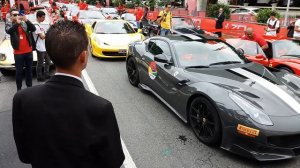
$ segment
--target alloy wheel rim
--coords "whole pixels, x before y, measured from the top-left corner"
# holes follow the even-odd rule
[[[127,70],[130,82],[134,82],[135,81],[137,77],[136,76],[137,72],[136,71],[136,67],[134,63],[132,63],[134,62],[130,60],[128,63]]]
[[[191,114],[190,113],[191,123],[193,129],[197,136],[202,139],[208,139],[214,136],[215,134],[215,122],[211,113],[207,107],[207,105],[203,103],[196,103],[192,105]]]

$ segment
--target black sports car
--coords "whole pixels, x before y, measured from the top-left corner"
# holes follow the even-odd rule
[[[199,140],[208,145],[217,145],[226,150],[248,157],[263,161],[270,160],[277,160],[291,158],[300,155],[300,78],[288,73],[277,71],[272,72],[263,66],[249,61],[242,54],[224,41],[204,36],[184,35],[175,35],[168,37],[153,37],[141,42],[132,43],[129,47],[126,63],[126,69],[130,83],[153,93],[185,122],[190,124],[195,134]]]
[[[187,17],[173,17],[172,20],[172,30],[173,34],[205,34],[205,31],[201,29],[196,27],[192,19]],[[158,34],[159,28],[158,24],[155,22],[149,24],[149,36],[153,36]]]

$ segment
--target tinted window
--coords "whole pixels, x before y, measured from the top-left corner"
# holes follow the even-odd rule
[[[156,42],[152,41],[150,41],[148,46],[150,47],[149,52],[153,54],[153,55],[157,55],[162,54],[166,56],[168,58],[172,57],[171,56],[170,49],[167,43],[163,41],[159,40],[154,41]]]
[[[103,8],[102,11],[104,13],[113,14],[117,14],[118,13],[116,9],[114,8]]]
[[[100,34],[126,34],[135,33],[135,31],[129,24],[125,22],[114,21],[108,22],[109,21],[105,22],[98,22],[95,29],[95,33]],[[122,40],[121,38],[120,40]]]
[[[239,48],[243,49],[245,54],[248,55],[252,56],[256,56],[257,54],[261,54],[265,55],[264,53],[257,43],[252,41],[236,39],[228,39],[225,41],[237,49]]]
[[[239,56],[231,47],[222,42],[210,41],[206,42],[194,41],[178,41],[173,44],[174,46],[177,58],[178,61],[181,66],[208,66],[215,63],[221,62],[225,62],[229,61],[245,63],[244,59]]]
[[[280,40],[273,42],[273,44],[274,53],[273,57],[283,57],[287,56],[300,57],[300,46],[298,41],[298,43],[294,41],[286,40]]]

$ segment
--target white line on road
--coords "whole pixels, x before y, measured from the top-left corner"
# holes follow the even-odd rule
[[[126,146],[124,142],[121,137],[121,142],[123,150],[125,157],[125,161],[123,162],[123,166],[126,168],[136,168],[136,166],[131,156],[128,151]],[[83,78],[85,81],[87,85],[90,92],[98,96],[99,96],[99,95],[95,87],[86,70],[83,70],[82,73]]]

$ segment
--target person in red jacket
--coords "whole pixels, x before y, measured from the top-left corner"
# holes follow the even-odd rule
[[[5,23],[6,22],[6,18],[7,12],[8,14],[10,9],[9,5],[9,3],[8,5],[5,1],[5,3],[1,9],[2,19]]]
[[[82,9],[80,10],[88,10],[88,5],[86,1],[84,1],[82,5]]]

